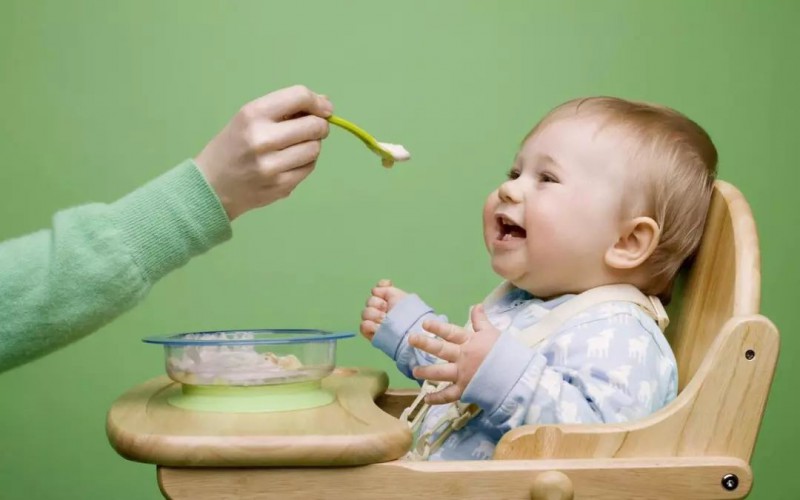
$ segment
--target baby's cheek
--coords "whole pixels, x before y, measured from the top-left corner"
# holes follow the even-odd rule
[[[563,212],[552,206],[544,205],[533,207],[526,211],[526,220],[527,238],[529,242],[534,241],[551,241],[569,228],[563,226],[568,220]]]
[[[528,265],[535,267],[541,271],[550,268],[559,262],[564,256],[564,249],[557,235],[547,236],[547,233],[542,233],[534,238],[528,237],[527,245],[528,253],[527,257]]]
[[[484,203],[483,212],[484,224],[488,220],[492,218],[493,214],[499,203],[499,198],[497,189],[488,195]]]
[[[489,248],[491,239],[494,237],[493,233],[494,223],[494,212],[496,209],[498,202],[497,190],[488,196],[484,205],[482,217],[483,217],[483,228],[485,244]]]
[[[528,252],[528,258],[534,265],[545,267],[557,264],[562,260],[568,257],[573,250],[575,232],[573,222],[563,212],[547,210],[543,208],[533,214],[529,213],[529,220],[536,222],[528,226],[528,231],[526,236]]]
[[[483,219],[483,224],[484,230],[488,229],[491,225],[491,222],[493,218],[493,214],[494,208],[487,202],[484,206],[482,217]]]

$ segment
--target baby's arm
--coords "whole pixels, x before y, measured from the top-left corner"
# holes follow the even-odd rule
[[[439,361],[438,357],[410,346],[408,342],[409,334],[413,332],[423,332],[422,323],[427,320],[447,321],[446,316],[436,314],[433,309],[424,302],[415,294],[405,294],[394,304],[391,299],[387,300],[389,304],[388,311],[379,323],[372,339],[372,344],[394,360],[399,370],[408,377],[421,382],[421,380],[413,376],[414,367],[431,365]]]
[[[502,434],[523,424],[592,423],[622,422],[642,417],[658,409],[674,397],[677,376],[674,358],[670,352],[663,352],[653,336],[632,313],[624,313],[590,321],[567,329],[553,336],[541,348],[529,349],[509,333],[500,337],[465,390],[461,401],[478,404]]]

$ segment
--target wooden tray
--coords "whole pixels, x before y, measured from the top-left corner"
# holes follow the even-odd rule
[[[110,443],[121,456],[134,461],[171,466],[329,466],[358,465],[388,461],[402,457],[410,447],[412,439],[408,426],[380,409],[374,402],[388,387],[388,378],[384,372],[371,369],[340,368],[322,381],[322,387],[336,393],[335,401],[325,406],[305,410],[267,413],[219,413],[187,411],[168,404],[167,399],[181,390],[181,386],[165,376],[151,380],[124,393],[112,406],[107,417],[107,433]]]

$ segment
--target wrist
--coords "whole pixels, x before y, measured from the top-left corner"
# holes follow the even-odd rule
[[[209,168],[210,160],[204,157],[205,149],[193,160],[198,170],[209,187],[214,193],[218,199],[230,222],[231,222],[247,211],[234,203],[235,197],[228,195],[223,183],[219,176],[215,175],[213,169]]]

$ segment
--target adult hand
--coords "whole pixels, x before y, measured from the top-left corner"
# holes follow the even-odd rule
[[[294,86],[270,93],[244,105],[220,133],[210,141],[194,161],[221,201],[230,220],[252,209],[264,206],[290,195],[294,188],[313,171],[321,149],[321,140],[328,136],[329,128],[326,118],[332,114],[333,106],[326,97],[315,93],[303,86]]]

